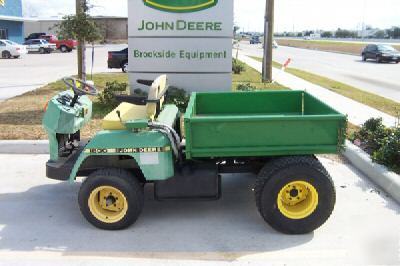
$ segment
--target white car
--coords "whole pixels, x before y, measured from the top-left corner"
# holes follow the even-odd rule
[[[0,40],[0,54],[1,58],[19,58],[21,55],[26,54],[27,54],[27,50],[25,46],[19,44],[9,40],[1,39]]]
[[[32,40],[27,40],[24,44],[29,52],[38,52],[42,54],[46,53],[50,53],[56,50],[56,44],[49,43],[49,42],[43,39],[30,39]]]

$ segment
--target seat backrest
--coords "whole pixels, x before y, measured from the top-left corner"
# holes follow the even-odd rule
[[[158,99],[159,95],[164,91],[167,85],[167,76],[165,75],[161,75],[163,76],[160,76],[154,81],[149,90],[148,97],[149,100],[154,100]],[[147,111],[148,117],[153,121],[157,113],[158,108],[157,107],[158,103],[148,103],[147,106]],[[159,110],[161,110],[163,104],[166,97],[162,97],[159,103]]]

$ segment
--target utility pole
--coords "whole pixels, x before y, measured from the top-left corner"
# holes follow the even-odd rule
[[[79,39],[78,42],[77,52],[78,60],[78,78],[84,80],[86,80],[86,49],[85,40],[83,39]],[[78,16],[86,11],[84,7],[86,7],[86,0],[76,0],[76,15]]]
[[[264,48],[262,81],[265,82],[272,82],[272,46],[273,40],[274,18],[274,0],[266,0],[265,22],[264,27]]]

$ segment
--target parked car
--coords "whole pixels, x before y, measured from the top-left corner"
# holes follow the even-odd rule
[[[40,39],[42,35],[43,36],[47,34],[42,32],[40,33],[32,33],[25,38],[25,41],[33,39]]]
[[[30,52],[38,52],[42,54],[46,53],[50,53],[56,50],[56,44],[52,44],[47,41],[43,39],[33,39],[25,42],[24,45],[26,45],[27,51]]]
[[[64,53],[66,52],[70,52],[77,47],[78,43],[76,40],[69,39],[67,40],[60,40],[54,35],[44,35],[39,38],[44,39],[50,43],[55,44],[56,44],[56,49],[57,49]]]
[[[260,38],[259,36],[252,36],[250,40],[250,44],[260,44],[261,43]]]
[[[390,45],[384,44],[368,44],[364,49],[362,53],[362,59],[363,61],[367,61],[368,59],[372,59],[377,61],[378,63],[385,62],[394,62],[399,63],[400,61],[400,52]]]
[[[22,55],[27,53],[27,50],[25,46],[19,44],[9,40],[1,39],[0,40],[0,54],[2,58],[18,58]]]
[[[118,68],[122,69],[123,72],[126,73],[128,69],[128,48],[127,48],[120,51],[109,51],[108,54],[108,68],[112,69],[113,68]]]

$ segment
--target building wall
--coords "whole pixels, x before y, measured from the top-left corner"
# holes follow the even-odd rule
[[[50,34],[56,35],[57,29],[53,27],[61,21],[58,20],[46,20],[42,21],[28,21],[24,23],[24,29],[25,37],[26,37],[32,33],[43,32]]]
[[[5,2],[4,6],[2,5],[0,5],[0,15],[22,17],[22,4],[21,0],[4,0]]]
[[[118,40],[127,40],[128,34],[128,25],[127,18],[95,18],[96,23],[101,27],[105,40],[109,41]],[[30,21],[24,23],[25,33],[25,37],[32,33],[37,32],[45,32],[49,34],[53,34],[56,35],[57,29],[55,26],[56,24],[60,23],[60,20],[42,20],[38,21]]]
[[[128,38],[128,22],[127,18],[102,18],[100,19],[95,19],[96,22],[102,29],[103,34],[106,41],[111,40],[127,40]]]
[[[7,29],[8,31],[8,39],[15,42],[22,44],[24,42],[23,33],[23,22],[19,22],[11,21],[0,20],[0,29]]]
[[[2,21],[0,17],[0,29],[6,29],[8,32],[8,38],[13,41],[20,43],[24,42],[23,35],[23,22],[3,20]],[[0,16],[7,16],[22,17],[22,5],[21,0],[5,0],[4,5],[0,5]]]

